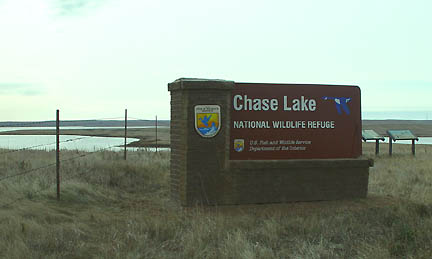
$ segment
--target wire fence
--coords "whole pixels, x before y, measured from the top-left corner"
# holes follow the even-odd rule
[[[0,208],[6,208],[23,200],[30,199],[35,195],[51,188],[55,185],[57,185],[57,198],[60,199],[60,183],[69,181],[75,178],[91,172],[92,168],[84,169],[80,173],[61,180],[60,173],[60,166],[85,157],[93,156],[101,152],[115,148],[123,147],[124,151],[124,158],[126,161],[127,129],[127,120],[131,119],[135,121],[144,121],[147,123],[152,120],[146,120],[127,116],[127,109],[125,112],[125,117],[100,118],[87,121],[115,120],[124,119],[124,144],[118,144],[110,145],[96,149],[91,152],[87,150],[80,150],[84,153],[60,159],[60,152],[62,144],[71,143],[78,141],[84,141],[92,138],[96,138],[100,136],[77,136],[77,137],[60,141],[60,121],[58,117],[56,122],[49,121],[35,122],[11,122],[6,125],[6,127],[47,127],[52,128],[55,123],[56,125],[56,133],[57,141],[41,144],[32,145],[4,151],[0,153],[0,158],[15,153],[30,150],[45,148],[56,145],[55,153],[56,155],[56,161],[31,168],[27,168],[23,167],[18,169],[18,172],[8,175],[5,168],[0,169],[0,183],[16,178],[28,175],[47,172],[51,168],[56,168],[56,181],[48,184],[43,188],[33,191],[31,195],[27,194],[0,205]],[[157,121],[156,119],[155,129],[156,127],[155,135],[156,133],[155,139],[157,139]],[[12,135],[10,132],[6,135]],[[79,153],[78,148],[75,150]],[[117,120],[116,124],[120,124]],[[7,158],[4,159],[8,162]]]

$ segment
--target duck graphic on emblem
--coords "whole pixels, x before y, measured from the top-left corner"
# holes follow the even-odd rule
[[[213,115],[206,116],[208,115],[204,116],[204,118],[199,118],[199,119],[204,125],[208,127],[208,123],[210,119],[212,116]]]

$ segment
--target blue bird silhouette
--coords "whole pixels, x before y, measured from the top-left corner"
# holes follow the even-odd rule
[[[204,116],[204,118],[199,118],[200,121],[207,127],[209,126],[208,123],[210,119],[212,116],[213,115],[206,116],[208,115]]]
[[[329,97],[325,96],[321,98],[324,100],[334,100],[336,104],[336,108],[339,114],[342,114],[342,110],[341,109],[348,115],[350,114],[350,111],[347,105],[348,102],[351,101],[351,98],[341,97]]]

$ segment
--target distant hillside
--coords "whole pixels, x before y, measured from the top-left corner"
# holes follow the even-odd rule
[[[416,136],[423,137],[432,137],[432,120],[362,120],[362,129],[370,129],[374,130],[381,135],[388,137],[387,130],[411,130]]]
[[[124,126],[124,121],[120,120],[64,120],[59,122],[61,127],[70,126],[93,127],[120,127]],[[16,121],[12,122],[8,121],[6,122],[0,122],[0,127],[56,127],[56,121],[35,121],[31,122],[21,121]],[[127,124],[132,127],[135,126],[155,126],[155,120],[128,120]],[[158,120],[158,126],[170,126],[170,121],[168,120]]]

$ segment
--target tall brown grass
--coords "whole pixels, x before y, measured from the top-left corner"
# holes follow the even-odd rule
[[[374,144],[366,143],[364,147],[364,155],[375,159],[375,165],[370,171],[369,195],[366,199],[319,202],[305,202],[282,204],[181,208],[169,200],[169,152],[131,152],[127,161],[122,160],[122,153],[103,152],[62,163],[61,201],[56,201],[54,167],[23,176],[11,178],[0,182],[0,206],[23,196],[23,199],[0,209],[0,257],[5,258],[432,258],[432,177],[431,146],[418,146],[415,158],[410,153],[410,146],[397,145],[391,158],[386,153],[386,147],[383,143],[380,156],[374,157]],[[0,178],[53,162],[56,158],[54,152],[36,151],[21,151],[0,156]],[[71,151],[64,151],[62,158],[72,157],[82,153]]]

